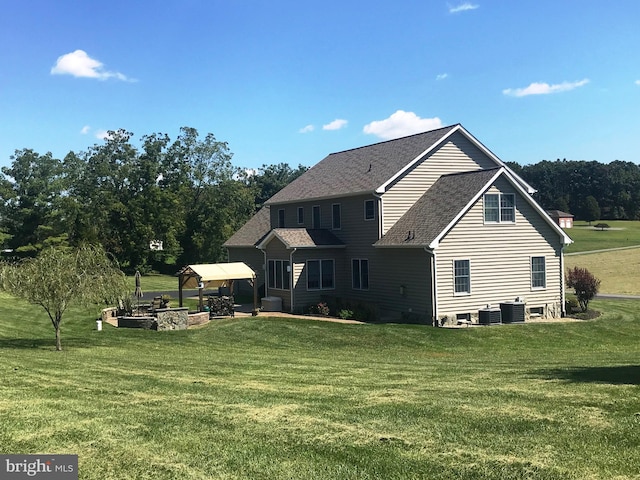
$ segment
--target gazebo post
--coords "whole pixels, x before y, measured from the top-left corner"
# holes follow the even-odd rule
[[[184,275],[180,273],[179,278],[179,307],[183,307],[183,279]]]
[[[257,291],[257,280],[258,279],[254,278],[252,284],[253,282],[253,294],[254,292],[253,305],[252,316],[257,316],[258,312],[257,303],[257,296],[258,298]]]

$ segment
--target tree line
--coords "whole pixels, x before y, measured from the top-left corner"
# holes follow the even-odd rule
[[[511,162],[507,165],[538,191],[534,196],[544,209],[551,210],[557,209],[574,215],[577,219],[589,221],[601,219],[640,220],[640,166],[631,162],[616,161],[606,164],[595,161],[558,160],[554,161],[545,160],[537,163],[523,166]]]
[[[9,167],[3,167],[0,179],[0,242],[6,255],[22,257],[34,256],[48,246],[75,247],[82,245],[99,245],[116,258],[125,271],[154,270],[175,273],[175,267],[193,263],[213,263],[227,259],[223,243],[272,195],[307,169],[301,165],[294,169],[285,163],[263,167],[254,172],[234,166],[228,144],[218,140],[210,133],[201,138],[195,128],[183,127],[174,141],[166,134],[158,133],[143,136],[137,146],[133,144],[133,133],[124,130],[110,131],[103,144],[97,144],[81,152],[70,152],[61,160],[49,153],[41,154],[31,149],[16,150]]]

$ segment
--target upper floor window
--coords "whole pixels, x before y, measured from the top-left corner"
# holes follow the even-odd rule
[[[466,294],[470,293],[470,260],[467,259],[463,260],[454,260],[454,294]]]
[[[541,289],[546,288],[546,276],[545,257],[531,257],[531,285],[533,289],[537,288]]]
[[[332,207],[332,229],[341,229],[341,205],[339,204],[333,204]]]
[[[283,209],[279,209],[278,212],[278,228],[284,228],[285,226],[285,210]]]
[[[327,260],[308,260],[306,265],[307,275],[307,289],[310,290],[331,289],[335,288],[335,280],[334,259],[329,259]]]
[[[364,205],[364,216],[365,220],[371,220],[375,219],[375,204],[374,200],[365,200]]]
[[[297,214],[298,224],[304,224],[304,207],[298,207]]]
[[[515,195],[512,193],[502,193],[498,194],[484,194],[484,219],[485,223],[511,223],[515,222]]]
[[[312,228],[317,229],[321,228],[321,217],[320,206],[317,205],[312,207]]]

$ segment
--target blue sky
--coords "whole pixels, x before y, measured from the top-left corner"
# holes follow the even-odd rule
[[[524,0],[332,1],[167,0],[141,1],[0,0],[0,165],[8,165],[15,149],[30,148],[62,158],[70,150],[81,151],[98,142],[107,130],[125,128],[139,137],[159,131],[175,139],[181,126],[190,126],[228,142],[235,166],[251,168],[278,163],[313,165],[330,153],[459,122],[503,160],[528,164],[544,159],[613,160],[640,161],[640,3],[636,0]]]

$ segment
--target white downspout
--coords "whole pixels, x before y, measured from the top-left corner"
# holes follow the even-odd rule
[[[561,283],[560,287],[561,291],[561,316],[564,317],[566,316],[565,299],[565,287],[564,264],[564,250],[566,245],[561,246],[560,263],[560,275]]]
[[[263,272],[265,283],[265,297],[269,296],[268,293],[268,281],[267,260],[267,255],[266,250],[258,247],[263,253],[264,259],[263,268]]]
[[[383,235],[383,224],[384,226],[383,217],[383,204],[382,195],[374,192],[372,195],[378,199],[378,239],[381,239]]]
[[[290,313],[293,313],[294,309],[294,286],[293,277],[294,269],[293,256],[297,249],[298,248],[294,248],[291,250],[290,257],[290,270],[289,274],[290,278],[290,300],[291,302]]]
[[[438,319],[437,296],[438,292],[437,285],[437,269],[436,254],[435,250],[430,250],[425,246],[424,249],[431,257],[431,267],[432,277],[431,281],[432,289],[431,296],[432,294],[432,302],[433,326],[438,326]]]

